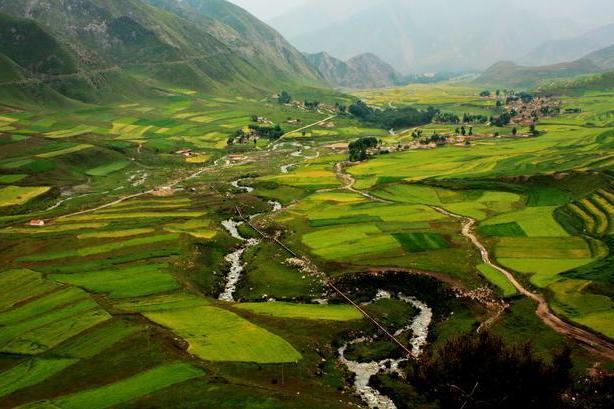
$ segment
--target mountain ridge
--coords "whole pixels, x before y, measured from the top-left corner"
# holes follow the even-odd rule
[[[43,0],[28,3],[19,0],[0,0],[0,12],[23,22],[32,21],[67,52],[75,63],[74,75],[51,81],[44,79],[44,85],[69,98],[84,102],[93,102],[125,96],[145,95],[157,87],[175,87],[199,90],[215,94],[237,93],[259,95],[287,87],[322,86],[322,79],[309,66],[303,56],[272,29],[245,11],[223,0],[207,0],[199,2],[168,0]],[[248,35],[244,37],[233,27],[222,21],[227,18],[233,21],[241,20]],[[280,47],[265,48],[259,40],[266,34]],[[192,3],[205,7],[212,17],[193,9]],[[179,4],[192,14],[191,18],[181,16]],[[31,70],[25,69],[32,81],[41,82]],[[256,40],[248,41],[253,32],[260,32],[261,36]],[[24,90],[9,90],[15,94]],[[242,42],[239,47],[232,39]],[[245,49],[252,49],[251,55]]]
[[[339,88],[361,89],[370,88],[382,88],[401,84],[401,75],[394,68],[372,53],[366,53],[355,56],[345,61],[335,58],[325,52],[305,55],[313,68],[317,70],[322,76],[331,86]]]

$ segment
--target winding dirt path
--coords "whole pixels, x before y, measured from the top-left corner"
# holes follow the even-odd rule
[[[366,192],[354,188],[356,181],[353,176],[344,170],[351,164],[348,162],[339,162],[335,164],[335,172],[337,177],[343,184],[342,190],[344,189],[360,195],[373,201],[376,201],[382,203],[393,204],[393,202],[383,199],[374,196]],[[336,189],[330,189],[333,190],[338,190]]]
[[[599,336],[565,321],[554,314],[550,308],[548,303],[542,295],[530,291],[521,284],[511,272],[501,267],[492,261],[489,253],[486,247],[479,239],[475,233],[476,220],[472,218],[456,214],[436,206],[430,206],[439,213],[462,221],[462,234],[469,239],[479,251],[483,262],[493,268],[502,273],[520,293],[533,301],[537,304],[536,314],[544,323],[557,332],[575,340],[586,348],[607,358],[614,361],[614,343],[611,342]]]
[[[337,115],[336,114],[328,117],[319,121],[305,126],[288,132],[283,135],[278,139],[270,144],[269,147],[272,147],[278,144],[289,135],[302,131],[321,124],[326,122],[337,117]]]

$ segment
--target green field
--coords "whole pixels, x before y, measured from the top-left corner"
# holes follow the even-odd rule
[[[35,198],[48,192],[51,188],[47,187],[30,187],[9,186],[0,188],[0,207],[4,207],[22,205]]]
[[[285,303],[279,303],[248,303],[238,305],[238,308],[259,314],[274,316],[273,317],[333,321],[344,321],[362,319],[363,317],[357,310],[350,306],[346,305],[304,305]]]
[[[146,317],[153,321],[170,329],[189,343],[189,351],[202,359],[210,361],[235,361],[265,363],[272,363],[295,362],[301,359],[301,354],[283,339],[268,331],[255,325],[233,313],[214,307],[195,307],[197,308],[175,309],[145,313]]]
[[[425,350],[479,327],[493,313],[475,297],[459,297],[458,293],[483,294],[510,305],[492,326],[509,343],[533,342],[539,355],[549,360],[559,346],[570,343],[577,374],[603,360],[549,329],[535,314],[535,308],[501,272],[484,264],[476,245],[462,234],[466,216],[476,220],[473,230],[497,264],[509,270],[523,286],[546,297],[555,315],[604,336],[614,338],[611,265],[614,216],[611,91],[562,98],[562,113],[538,120],[539,136],[511,138],[511,126],[499,128],[483,123],[473,126],[479,137],[469,143],[402,149],[412,142],[411,129],[382,130],[335,110],[335,103],[349,104],[358,97],[375,106],[435,107],[443,112],[492,116],[500,113],[494,98],[481,98],[477,87],[456,83],[426,84],[345,94],[314,90],[292,91],[295,104],[280,104],[267,93],[224,95],[204,92],[189,80],[181,88],[147,75],[143,67],[129,64],[131,75],[148,77],[156,92],[120,102],[106,99],[83,104],[21,106],[18,98],[0,116],[0,407],[123,408],[162,407],[270,408],[359,407],[362,401],[352,393],[352,375],[339,361],[338,348],[351,339],[376,336],[373,341],[351,346],[346,355],[364,361],[402,356],[399,348],[326,284],[333,283],[392,333],[409,326],[418,310],[397,295],[416,296],[434,311]],[[328,123],[289,134],[278,145],[264,138],[243,144],[230,139],[260,116],[289,132],[337,113]],[[367,161],[337,168],[348,159],[346,145],[363,136],[375,136],[382,144]],[[244,247],[233,303],[220,301],[233,261],[229,256]],[[419,128],[425,133],[454,133],[457,123],[430,123]],[[248,248],[221,224],[233,218],[242,237],[262,239]],[[159,72],[193,78],[195,74],[160,65]],[[323,101],[318,111],[299,106],[303,99]],[[427,399],[403,381],[414,397],[428,407]],[[392,298],[373,301],[380,290],[388,291]],[[397,337],[408,345],[411,330]],[[581,107],[580,113],[564,113],[566,107]],[[235,180],[254,191],[231,186]],[[194,58],[194,70],[207,64]],[[220,72],[242,62],[230,61]],[[526,134],[529,126],[519,126],[519,134]]]

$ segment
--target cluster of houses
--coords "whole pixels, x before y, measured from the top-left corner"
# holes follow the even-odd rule
[[[508,105],[506,107],[507,112],[512,113],[512,124],[523,126],[528,126],[533,125],[541,118],[551,117],[560,113],[561,109],[561,102],[547,97],[537,97],[529,101],[524,101],[521,99],[509,101]]]

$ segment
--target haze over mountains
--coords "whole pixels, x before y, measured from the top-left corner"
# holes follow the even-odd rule
[[[532,2],[527,0],[508,2],[500,0],[470,0],[459,2],[440,0],[340,0],[333,3],[322,0],[314,0],[269,21],[299,49],[309,53],[325,51],[334,57],[346,60],[362,53],[374,53],[403,74],[430,71],[449,71],[482,70],[500,60],[513,60],[525,62],[531,59],[537,64],[546,63],[550,64],[577,58],[608,44],[609,29],[600,27],[613,22],[614,3],[602,0],[574,1],[569,0]],[[564,51],[553,51],[557,58],[539,60],[533,56],[537,47],[556,48],[556,41],[586,35],[589,41],[578,39],[578,46],[557,46]]]

